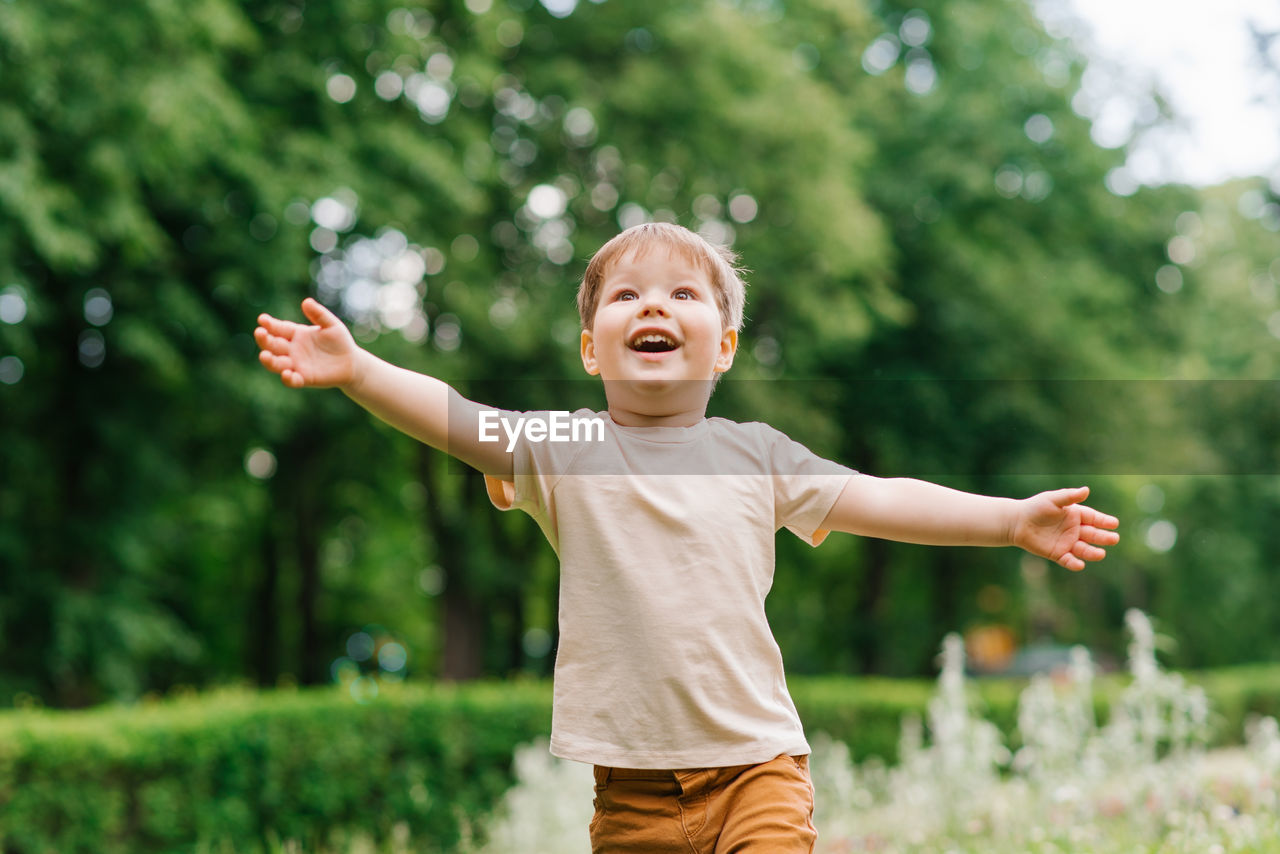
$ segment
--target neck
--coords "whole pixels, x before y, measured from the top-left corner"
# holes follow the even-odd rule
[[[608,409],[609,416],[616,424],[627,427],[689,427],[697,425],[705,418],[705,408],[698,410],[660,415],[641,413],[610,405]]]
[[[631,427],[692,427],[704,420],[713,382],[709,381],[682,381],[654,386],[624,381],[605,381],[605,390],[609,414],[616,424]]]

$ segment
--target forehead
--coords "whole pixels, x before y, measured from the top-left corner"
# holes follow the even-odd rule
[[[666,275],[676,274],[712,283],[707,261],[689,248],[664,241],[655,241],[646,243],[638,243],[619,252],[606,266],[603,276],[606,280],[622,275],[642,274],[647,271],[661,272]]]

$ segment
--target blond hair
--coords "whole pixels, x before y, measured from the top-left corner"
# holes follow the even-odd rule
[[[665,246],[705,272],[712,285],[724,328],[739,331],[742,325],[745,300],[745,283],[741,275],[743,271],[737,264],[737,254],[726,247],[711,243],[699,234],[679,225],[662,222],[647,222],[624,230],[599,249],[589,263],[578,291],[577,302],[583,330],[592,328],[603,281],[614,262],[630,253],[643,253],[655,246]]]

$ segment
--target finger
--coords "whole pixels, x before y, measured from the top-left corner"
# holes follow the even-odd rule
[[[1080,539],[1093,545],[1104,546],[1114,545],[1118,543],[1120,538],[1118,532],[1103,530],[1087,525],[1083,525],[1080,530]]]
[[[266,350],[260,352],[259,356],[261,363],[274,373],[282,374],[286,371],[292,371],[293,367],[291,359],[286,356],[274,354]]]
[[[301,388],[305,386],[305,381],[302,375],[298,372],[291,369],[286,369],[281,372],[281,379],[284,384],[291,388]]]
[[[1086,561],[1098,561],[1104,559],[1106,555],[1105,550],[1089,544],[1083,541],[1077,541],[1072,548],[1072,554],[1076,557]]]
[[[1048,493],[1049,498],[1059,507],[1064,507],[1079,503],[1085,500],[1089,493],[1089,487],[1083,486],[1084,487],[1068,488],[1061,489]]]
[[[289,339],[283,337],[273,336],[268,336],[267,341],[267,349],[275,355],[290,355],[293,351],[293,342]]]
[[[287,339],[280,337],[270,335],[264,328],[260,327],[255,330],[255,340],[261,349],[276,355],[288,355],[291,351],[291,342]]]
[[[292,339],[299,325],[291,321],[281,320],[264,313],[258,317],[259,326],[264,329],[270,334],[288,339]]]
[[[1091,508],[1081,506],[1082,522],[1096,527],[1112,529],[1119,527],[1119,519],[1108,514],[1102,513]]]
[[[1057,562],[1066,569],[1077,572],[1083,570],[1086,565],[1084,561],[1072,554],[1068,553],[1063,555]]]
[[[329,328],[337,325],[341,322],[332,312],[313,298],[309,297],[302,302],[302,309],[304,313],[313,323],[322,328]]]

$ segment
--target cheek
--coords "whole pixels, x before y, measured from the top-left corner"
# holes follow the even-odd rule
[[[601,341],[611,341],[620,335],[620,331],[626,324],[620,324],[612,312],[606,311],[600,311],[595,318],[594,333],[598,346]]]

